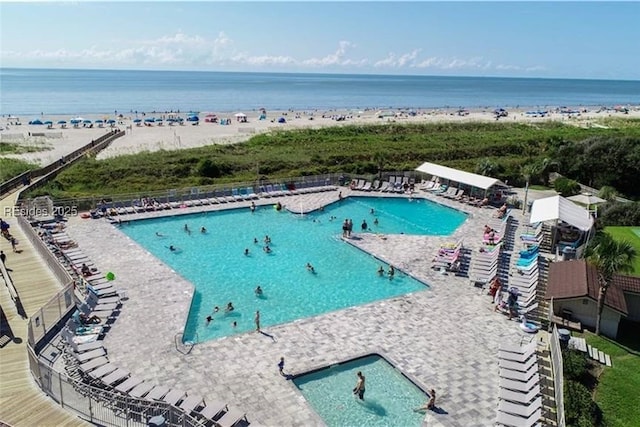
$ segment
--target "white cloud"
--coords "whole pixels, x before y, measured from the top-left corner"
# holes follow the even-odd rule
[[[241,51],[235,47],[234,40],[221,30],[213,39],[180,31],[175,33],[151,39],[129,41],[126,46],[94,46],[79,50],[60,49],[48,51],[38,49],[25,52],[10,50],[0,52],[0,59],[9,63],[21,63],[27,65],[66,66],[113,67],[170,67],[176,69],[226,68],[255,70],[282,69],[297,71],[304,69],[326,69],[351,71],[355,68],[372,67],[379,70],[406,71],[410,70],[433,71],[490,71],[532,73],[546,69],[540,66],[524,66],[509,64],[496,64],[482,57],[461,58],[457,57],[422,57],[420,48],[404,52],[389,52],[383,59],[365,58],[357,59],[353,53],[358,51],[355,43],[345,40],[339,41],[335,50],[323,56],[300,58],[284,53],[274,55],[264,51],[259,54]]]

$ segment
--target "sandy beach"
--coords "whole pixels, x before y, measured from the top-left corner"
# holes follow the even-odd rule
[[[99,154],[98,158],[108,158],[145,151],[171,150],[197,147],[213,144],[228,144],[242,142],[257,134],[294,129],[313,129],[325,127],[359,124],[409,123],[464,122],[496,122],[495,114],[492,109],[474,110],[442,109],[432,110],[372,110],[288,111],[267,112],[266,119],[259,120],[260,111],[246,111],[246,122],[242,122],[234,113],[200,113],[200,120],[196,126],[193,122],[184,121],[182,125],[162,123],[145,124],[143,119],[153,117],[167,117],[169,113],[151,113],[136,116],[143,122],[135,124],[136,115],[124,114],[116,119],[115,127],[126,131],[126,136],[120,138]],[[68,123],[64,129],[58,123],[51,126],[26,124],[34,118],[5,116],[0,119],[0,142],[27,146],[31,152],[5,155],[4,157],[16,157],[42,165],[51,163],[113,129],[109,125],[100,126],[96,124],[74,127]],[[553,110],[542,116],[529,113],[534,109],[509,110],[509,115],[498,120],[522,123],[538,123],[548,121],[559,121],[583,127],[606,127],[597,122],[609,117],[640,118],[640,107],[633,107],[626,113],[619,111],[576,108],[579,114],[568,114]],[[230,124],[211,123],[204,120],[206,114],[216,114],[219,119],[227,119]],[[45,116],[40,120],[56,123],[61,120],[71,121],[69,116]],[[108,119],[108,114],[80,116],[91,121]],[[186,118],[187,114],[181,112],[180,117]],[[284,117],[285,123],[277,122]]]

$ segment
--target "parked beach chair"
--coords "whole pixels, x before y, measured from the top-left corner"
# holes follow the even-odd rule
[[[152,383],[148,382],[142,382],[129,391],[128,392],[129,395],[133,397],[140,398],[144,397],[144,396],[148,393],[155,387]]]
[[[222,416],[223,412],[228,411],[228,407],[226,403],[219,401],[211,401],[205,404],[207,405],[197,413],[207,420],[214,421],[218,419]]]
[[[94,380],[100,379],[101,378],[118,369],[116,365],[111,363],[107,363],[102,365],[95,369],[89,372],[88,371],[88,376]]]
[[[538,424],[542,414],[541,409],[537,409],[539,410],[534,411],[530,416],[526,418],[509,414],[502,412],[498,411],[497,423],[506,427],[532,427]]]
[[[193,395],[188,395],[182,402],[179,406],[179,408],[183,409],[188,415],[197,408],[204,406],[204,401],[202,396]]]
[[[80,353],[73,351],[70,353],[76,358],[79,363],[85,362],[95,358],[105,356],[106,354],[104,347],[103,347]]]
[[[169,387],[163,386],[156,386],[150,391],[148,393],[145,397],[145,399],[150,400],[162,400],[163,397],[170,391]]]
[[[115,390],[123,393],[127,393],[134,388],[144,382],[144,380],[140,378],[133,376],[131,376],[123,382],[116,386]]]
[[[382,182],[379,188],[379,191],[383,192],[387,192],[389,191],[390,183],[387,181],[383,181],[385,182]]]
[[[167,393],[162,399],[162,401],[175,406],[176,405],[186,396],[186,392],[180,390],[174,389],[173,389]]]
[[[524,362],[536,354],[537,346],[537,342],[533,341],[532,342],[522,347],[521,348],[525,351],[521,353],[519,352],[513,352],[505,350],[499,348],[498,355],[499,359],[503,360],[507,360],[519,362]]]
[[[74,339],[75,336],[68,328],[64,327],[61,332],[61,336],[64,342],[70,346],[76,353],[82,353],[101,348],[104,348],[102,341],[98,341],[96,340],[88,342],[82,343],[77,343]]]
[[[109,363],[108,359],[105,357],[99,357],[86,362],[79,365],[78,368],[81,373],[86,374],[90,372],[95,369],[105,365]]]
[[[129,377],[130,373],[128,370],[122,368],[118,368],[106,376],[101,378],[101,381],[106,385],[113,385],[123,380],[128,377]]]
[[[246,417],[245,413],[238,410],[234,408],[230,408],[220,419],[215,422],[220,427],[233,427],[242,420],[246,420]]]

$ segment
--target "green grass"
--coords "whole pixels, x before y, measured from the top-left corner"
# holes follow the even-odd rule
[[[637,227],[631,227],[612,226],[608,227],[605,227],[605,232],[611,235],[614,239],[618,241],[625,240],[629,242],[635,248],[638,255],[633,262],[633,266],[634,270],[632,274],[636,276],[640,276],[640,237],[634,233],[633,228],[639,228]]]
[[[584,336],[588,344],[610,355],[612,360],[612,368],[605,367],[600,375],[594,398],[603,413],[604,425],[608,427],[636,427],[640,425],[640,353],[638,353],[640,339],[637,335],[637,329],[640,325],[630,323],[629,332],[619,331],[620,341],[627,345],[616,342],[605,337],[599,337],[586,331]]]
[[[19,159],[7,158],[0,158],[0,182],[3,182],[20,174],[28,170],[34,170],[40,168],[40,166],[36,164],[29,163],[25,161]]]
[[[363,175],[375,175],[380,168],[384,171],[413,170],[423,162],[428,161],[473,172],[483,159],[497,163],[499,171],[494,176],[516,186],[525,184],[520,170],[523,165],[551,155],[554,148],[563,145],[568,141],[580,141],[605,134],[611,138],[624,136],[640,138],[640,128],[603,129],[585,129],[554,122],[532,125],[513,123],[458,123],[363,125],[273,132],[254,136],[247,142],[229,145],[214,144],[204,147],[174,151],[146,152],[104,160],[87,159],[79,162],[63,172],[52,182],[30,195],[49,194],[56,198],[90,197],[206,185],[254,181],[259,176],[269,179],[336,173]]]

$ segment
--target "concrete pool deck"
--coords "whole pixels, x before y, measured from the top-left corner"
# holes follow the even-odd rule
[[[498,343],[517,343],[532,336],[522,332],[517,323],[493,311],[492,301],[466,278],[431,270],[431,261],[442,243],[463,240],[465,247],[476,253],[482,243],[483,226],[493,217],[495,209],[479,209],[421,192],[413,197],[424,197],[469,213],[469,218],[449,237],[360,234],[355,232],[351,243],[431,286],[423,291],[266,328],[260,333],[247,333],[195,345],[189,354],[183,354],[175,348],[187,318],[193,291],[192,285],[107,221],[73,218],[68,221],[67,233],[103,273],[111,271],[117,276],[114,285],[128,295],[121,312],[105,339],[109,360],[148,382],[179,388],[193,394],[203,395],[206,400],[222,400],[246,412],[249,420],[267,426],[313,426],[324,425],[292,383],[281,376],[276,366],[281,356],[286,358],[285,372],[295,374],[372,353],[380,353],[426,390],[434,387],[438,395],[437,405],[442,413],[428,412],[424,426],[485,426],[494,424],[498,400]],[[271,205],[278,201],[309,211],[337,200],[338,190],[311,194],[257,200],[256,205]],[[249,201],[123,216],[124,228],[128,219],[216,210],[241,206],[249,213]],[[342,195],[403,197],[407,195],[355,192],[342,188]],[[528,222],[519,211],[511,214],[520,225]],[[367,388],[384,387],[384,384],[367,384]],[[351,389],[344,392],[351,399]]]

